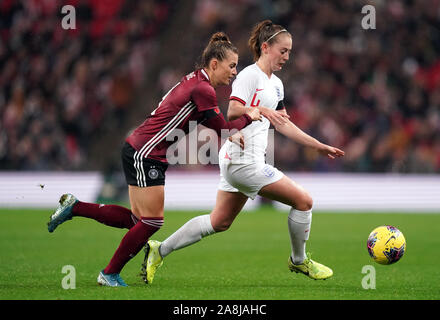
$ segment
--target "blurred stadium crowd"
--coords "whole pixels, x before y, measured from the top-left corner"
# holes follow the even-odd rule
[[[401,0],[354,1],[246,0],[235,1],[205,0],[184,1],[193,8],[180,27],[168,23],[180,14],[175,1],[79,0],[75,1],[3,0],[0,4],[0,168],[19,170],[54,170],[89,169],[90,145],[93,137],[107,138],[107,145],[119,152],[120,143],[110,141],[112,133],[120,128],[130,112],[141,109],[143,116],[156,107],[135,104],[135,98],[156,58],[166,53],[177,60],[176,64],[163,65],[151,90],[151,96],[159,97],[171,87],[185,74],[191,71],[204,43],[212,32],[224,30],[240,50],[239,69],[253,62],[246,43],[251,29],[256,22],[268,18],[287,27],[293,36],[293,49],[290,63],[279,74],[285,85],[285,102],[292,120],[305,131],[324,142],[342,148],[347,154],[342,160],[331,161],[294,144],[277,134],[275,138],[275,164],[279,169],[297,171],[324,171],[424,173],[440,173],[440,0],[413,1]],[[77,16],[77,30],[61,30],[60,7],[64,3],[74,4]],[[173,33],[186,32],[185,49],[179,51],[162,48],[164,30]],[[362,30],[362,6],[372,4],[376,10],[376,29]],[[226,113],[228,89],[221,89],[219,93],[222,110]]]
[[[125,118],[126,110],[131,103],[136,90],[142,83],[153,46],[157,45],[157,33],[167,22],[169,11],[168,1],[83,0],[69,1],[37,0],[5,0],[0,2],[0,116],[0,169],[29,170],[50,170],[87,169],[90,145],[93,137],[103,132],[108,133],[117,130]],[[76,15],[76,29],[63,30],[61,8],[66,4],[74,5]]]

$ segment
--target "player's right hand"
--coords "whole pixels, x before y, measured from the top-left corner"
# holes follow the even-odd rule
[[[256,120],[262,121],[262,117],[260,112],[258,108],[251,107],[253,108],[248,108],[246,109],[246,113],[251,117],[253,121],[258,121]]]

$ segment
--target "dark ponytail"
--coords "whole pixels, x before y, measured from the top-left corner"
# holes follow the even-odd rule
[[[238,50],[230,41],[228,36],[223,32],[217,32],[212,35],[210,40],[203,52],[200,61],[196,66],[196,68],[206,68],[209,66],[209,62],[214,58],[220,61],[226,58],[227,51],[231,51],[238,54]]]
[[[287,32],[290,36],[290,34],[285,28],[280,25],[276,25],[270,20],[265,20],[255,25],[251,33],[251,35],[248,41],[248,44],[253,54],[255,62],[257,61],[261,55],[261,46],[265,41],[272,45],[276,38],[279,33]]]

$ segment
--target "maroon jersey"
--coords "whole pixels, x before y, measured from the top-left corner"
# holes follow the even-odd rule
[[[166,157],[167,148],[176,141],[167,141],[166,138],[172,131],[178,129],[183,130],[186,135],[189,131],[189,122],[192,121],[199,123],[206,119],[205,115],[207,110],[213,110],[223,118],[218,108],[217,100],[215,90],[210,84],[208,76],[204,70],[200,69],[193,72],[183,77],[180,82],[169,91],[163,98],[156,109],[147,118],[126,140],[138,153],[136,157],[143,157],[158,160],[163,162],[167,162]],[[243,127],[252,121],[245,119],[245,123],[238,128]]]

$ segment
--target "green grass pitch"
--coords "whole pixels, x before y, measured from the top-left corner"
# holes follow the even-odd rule
[[[105,226],[86,218],[75,218],[62,225],[52,234],[48,233],[46,226],[51,210],[33,209],[0,209],[0,299],[86,300],[103,299],[134,300],[273,300],[315,299],[324,300],[366,300],[389,299],[417,300],[421,299],[440,300],[440,214],[365,213],[357,214],[318,212],[314,213],[311,234],[307,248],[312,254],[312,258],[333,268],[334,276],[326,281],[314,281],[302,275],[292,273],[286,268],[290,245],[286,221],[288,213],[269,208],[264,208],[256,211],[241,213],[229,231],[211,236],[192,246],[175,252],[167,257],[151,285],[144,284],[138,275],[144,254],[140,253],[127,264],[121,274],[129,288],[111,288],[97,286],[96,279],[99,271],[105,267],[126,231]],[[388,266],[376,265],[370,258],[366,249],[366,241],[371,229],[384,224],[394,225],[404,233],[407,241],[407,249],[404,256],[398,263]],[[168,211],[165,215],[165,226],[152,237],[162,241],[190,218],[206,212],[180,212]],[[74,266],[76,273],[76,289],[63,289],[62,282],[66,274],[61,271],[64,265]],[[372,273],[361,273],[364,265],[372,265],[375,269],[375,289],[363,289],[361,280]]]

